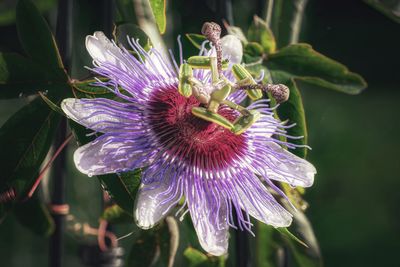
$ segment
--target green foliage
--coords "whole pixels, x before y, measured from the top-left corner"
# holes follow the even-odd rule
[[[264,49],[259,43],[255,42],[248,42],[244,47],[244,54],[246,55],[245,59],[244,59],[247,64],[261,60],[264,54]]]
[[[260,267],[272,267],[279,266],[280,260],[280,256],[282,253],[282,249],[279,243],[278,232],[272,227],[263,223],[257,221],[255,225],[257,234],[254,239],[255,255],[255,266]]]
[[[127,212],[117,205],[115,204],[111,206],[106,208],[103,213],[101,217],[103,219],[113,224],[124,223],[132,223],[133,221],[132,214]]]
[[[149,0],[151,8],[160,32],[162,34],[165,32],[166,28],[166,0]]]
[[[388,0],[363,0],[363,1],[383,14],[392,20],[398,23],[400,23],[400,17],[399,10],[398,1]]]
[[[88,79],[90,80],[78,81],[74,81],[72,84],[73,88],[86,95],[92,95],[90,96],[97,95],[101,95],[101,97],[105,97],[102,95],[109,94],[110,94],[110,91],[105,88],[92,85],[97,81],[94,79]]]
[[[98,177],[106,190],[117,204],[129,214],[133,214],[134,203],[136,196],[137,191],[140,185],[141,170],[132,171],[119,174],[115,174],[99,175]]]
[[[282,83],[288,86],[290,91],[290,95],[288,101],[282,103],[278,110],[279,117],[283,120],[288,120],[290,124],[295,122],[296,126],[288,129],[287,131],[289,135],[298,137],[303,135],[303,138],[299,139],[293,139],[289,141],[298,145],[306,145],[307,143],[308,135],[306,122],[303,104],[300,92],[298,89],[296,84],[293,79],[285,80],[280,77],[273,72],[271,72],[272,78],[275,83]],[[290,151],[303,158],[305,158],[307,154],[307,148],[301,147]]]
[[[7,25],[11,24],[15,22],[15,9],[17,2],[18,1],[3,1],[1,2],[0,3],[0,26]],[[56,0],[36,0],[35,3],[40,12],[45,12],[54,7]]]
[[[37,176],[41,165],[52,144],[61,117],[58,105],[61,99],[67,97],[72,89],[77,98],[114,97],[109,91],[101,87],[93,86],[95,79],[77,80],[70,80],[64,69],[54,38],[49,27],[37,8],[28,0],[19,0],[16,11],[18,35],[27,57],[15,54],[0,53],[0,98],[12,98],[47,91],[47,94],[42,93],[11,117],[0,129],[0,159],[5,170],[0,179],[0,190],[6,190],[13,186],[21,198],[25,196]],[[295,144],[307,145],[307,130],[302,98],[298,87],[305,83],[321,88],[330,89],[350,94],[360,93],[367,85],[362,77],[349,71],[345,66],[313,50],[311,46],[306,44],[291,44],[297,43],[305,0],[285,1],[267,1],[273,4],[266,21],[255,16],[246,37],[241,28],[230,25],[225,25],[229,34],[237,36],[244,44],[244,61],[253,76],[258,76],[264,70],[265,76],[262,83],[282,83],[288,86],[290,90],[289,100],[279,106],[275,115],[297,125],[288,130],[288,135],[305,137],[301,139],[290,140]],[[127,263],[134,266],[174,266],[202,267],[207,266],[225,266],[227,257],[213,257],[202,252],[192,225],[188,218],[183,222],[178,224],[171,216],[151,230],[139,232],[139,237],[135,240]],[[274,228],[257,222],[256,237],[256,267],[277,267],[282,261],[279,255],[284,255],[290,266],[309,267],[321,266],[321,256],[311,225],[303,213],[297,211],[293,225],[290,229],[280,229],[281,235]],[[132,223],[135,199],[140,185],[141,169],[119,174],[98,175],[98,179],[116,204],[105,209],[101,217],[111,223]],[[47,236],[53,231],[54,225],[48,211],[38,199],[34,198],[27,202],[4,206],[0,205],[0,219],[12,208],[17,220],[37,234]],[[115,41],[129,49],[126,36],[139,40],[140,44],[147,50],[151,45],[149,38],[144,31],[137,26],[133,1],[117,0],[118,22],[113,33]],[[160,32],[164,33],[166,29],[166,0],[150,0],[150,5]],[[70,120],[70,127],[77,141],[82,145],[92,141],[96,136],[88,136],[89,130]],[[206,37],[199,34],[186,34],[187,38],[199,50]],[[81,63],[83,45],[75,46],[79,51],[74,53],[72,61]],[[75,24],[74,31],[92,24],[91,19]],[[305,159],[306,148],[300,148],[292,152]],[[295,194],[287,194],[293,202]],[[79,34],[87,34],[82,30]],[[273,98],[270,103],[275,104]],[[301,198],[300,194],[295,196]]]
[[[294,44],[283,48],[275,53],[270,55],[267,62],[267,66],[272,73],[277,73],[276,76],[284,77],[288,79],[292,78],[324,88],[335,90],[350,94],[357,94],[366,88],[366,84],[361,76],[350,71],[343,65],[313,50],[311,46],[307,44]]]
[[[136,15],[134,7],[133,1],[129,0],[116,0],[117,12],[117,18],[116,22],[119,23],[136,23]]]
[[[296,235],[301,240],[308,246],[306,247],[292,238],[284,238],[283,240],[286,244],[289,249],[291,257],[289,259],[289,265],[296,265],[300,267],[319,267],[323,266],[319,247],[311,225],[309,221],[306,216],[300,211],[294,213],[294,220],[291,227]]]
[[[49,108],[58,113],[62,115],[64,115],[64,113],[60,107],[55,103],[48,98],[44,93],[40,92],[39,93],[39,94],[43,101],[47,104]]]
[[[146,50],[150,49],[151,44],[150,40],[146,33],[139,27],[136,25],[132,23],[125,23],[118,25],[115,29],[114,34],[114,38],[116,41],[127,49],[130,49],[130,45],[127,41],[127,38],[133,38],[138,40],[140,45]]]
[[[175,254],[171,254],[171,245],[175,245],[170,242],[174,238],[169,231],[167,226],[168,225],[164,224],[156,229],[152,229],[140,232],[140,236],[137,238],[132,247],[128,259],[128,265],[131,266],[145,267],[150,266],[165,267],[163,266],[174,267],[173,263],[175,262]]]
[[[0,65],[1,97],[15,97],[21,94],[29,94],[41,90],[48,90],[48,96],[58,102],[68,91],[67,77],[63,68],[53,36],[47,24],[41,16],[37,8],[29,0],[20,0],[17,5],[17,27],[20,40],[24,49],[32,61],[15,54],[1,54]],[[0,129],[1,147],[0,156],[5,167],[0,186],[3,190],[11,186],[15,188],[19,196],[25,194],[32,185],[39,170],[40,165],[43,161],[52,143],[60,119],[60,115],[48,108],[40,98],[36,98],[11,117]],[[13,151],[12,156],[8,151]]]
[[[307,244],[305,243],[292,233],[287,229],[289,228],[281,227],[275,229],[282,234],[282,235],[290,241],[294,241],[303,246],[306,248],[309,248]]]
[[[58,90],[59,87],[65,84],[65,77],[54,77],[53,73],[44,69],[38,64],[29,59],[14,53],[0,53],[0,98],[16,98],[20,96],[25,96],[35,94],[39,91],[51,90]]]
[[[271,3],[271,9],[267,11],[267,16],[266,21],[270,28],[274,34],[277,42],[277,47],[280,48],[293,43],[297,43],[298,41],[301,28],[304,10],[308,0],[294,0],[290,1],[280,0],[270,0],[267,2]]]
[[[269,54],[275,52],[276,48],[276,43],[275,38],[272,32],[268,26],[266,22],[257,16],[254,16],[253,22],[248,31],[248,32],[247,36],[249,41],[259,43],[264,50],[264,53]]]
[[[34,197],[25,202],[20,203],[16,204],[14,210],[14,214],[17,220],[25,227],[29,229],[34,233],[45,237],[50,236],[53,232],[55,228],[54,222],[46,206],[35,196]]]
[[[19,0],[16,10],[17,26],[18,34],[22,45],[25,51],[32,59],[43,67],[53,71],[56,76],[65,76],[63,69],[62,71],[63,66],[54,37],[51,33],[49,27],[39,11],[31,1],[27,0]]]
[[[200,34],[189,33],[185,35],[189,40],[196,48],[201,49],[202,44],[205,40],[206,42],[206,37]]]
[[[299,211],[294,214],[294,220],[291,227],[289,229],[283,228],[278,228],[278,231],[271,226],[258,222],[257,223],[257,234],[255,239],[256,255],[256,266],[261,267],[272,267],[281,266],[282,262],[286,262],[287,266],[308,267],[323,267],[319,246],[317,242],[311,226],[305,215],[300,211]]]
[[[4,189],[11,186],[15,187],[18,195],[23,196],[32,185],[35,180],[40,166],[49,150],[56,132],[61,116],[47,107],[47,106],[40,98],[36,98],[12,116],[0,129],[0,158],[3,170],[0,182],[0,188]]]
[[[60,92],[65,88],[68,78],[64,70],[54,38],[46,22],[40,14],[38,9],[29,0],[22,0],[18,2],[16,10],[17,18],[17,28],[20,41],[29,58],[26,58],[16,54],[10,54],[0,53],[0,98],[12,98],[37,93],[37,91],[45,91],[58,92],[59,95],[66,92]]]
[[[184,255],[188,262],[189,262],[188,267],[198,267],[207,262],[208,258],[205,254],[195,248],[189,247],[184,251]]]
[[[224,25],[227,30],[228,34],[236,36],[243,44],[246,44],[248,41],[246,37],[241,28],[227,24],[226,22],[225,25]]]

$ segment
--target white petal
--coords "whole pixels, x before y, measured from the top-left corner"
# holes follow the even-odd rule
[[[292,221],[292,215],[276,201],[272,195],[256,176],[252,182],[252,183],[245,181],[240,181],[241,185],[237,184],[236,189],[239,195],[239,201],[241,208],[247,212],[253,217],[258,220],[266,224],[271,225],[275,227],[286,227],[290,225]]]
[[[181,191],[181,185],[174,181],[168,185],[165,183],[155,183],[147,185],[142,184],[137,196],[134,212],[135,219],[137,224],[140,228],[147,229],[151,228],[167,215],[171,208],[173,208],[182,196]]]
[[[317,172],[315,168],[312,164],[305,160],[295,155],[284,149],[276,143],[272,142],[268,142],[266,145],[270,151],[274,152],[268,160],[272,162],[271,163],[270,168],[266,168],[266,176],[270,179],[276,180],[288,183],[293,186],[309,187],[313,185],[314,180],[314,176]]]
[[[132,141],[126,141],[126,143],[121,141],[114,141],[112,137],[102,138],[103,136],[94,141],[78,148],[74,153],[74,161],[76,166],[79,171],[89,176],[126,171],[136,168],[139,168],[146,164],[146,155],[135,153],[138,149],[132,145]]]
[[[93,60],[99,64],[107,63],[122,68],[123,70],[127,70],[125,61],[127,61],[123,55],[122,50],[118,47],[105,36],[103,32],[97,30],[92,36],[90,35],[86,37],[86,48],[93,59]]]
[[[231,65],[232,64],[237,64],[241,63],[243,54],[243,47],[241,42],[236,36],[232,35],[227,35],[222,38],[221,37],[222,52],[223,58],[225,58],[229,60]]]
[[[229,229],[227,221],[227,209],[225,201],[223,199],[215,200],[220,202],[220,206],[218,210],[206,201],[198,199],[195,197],[188,199],[188,205],[192,219],[200,244],[204,250],[213,255],[218,256],[226,254],[228,249]],[[200,207],[199,203],[206,203]],[[194,195],[198,195],[196,192]]]
[[[121,115],[120,111],[128,112],[128,104],[118,103],[113,105],[114,101],[110,100],[96,99],[87,99],[83,100],[72,98],[62,100],[61,107],[67,116],[69,118],[88,128],[98,131],[103,132],[107,132],[107,129],[120,125],[123,123],[135,122]],[[135,116],[132,112],[131,116],[134,117]]]

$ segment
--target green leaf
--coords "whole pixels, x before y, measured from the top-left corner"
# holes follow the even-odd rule
[[[196,48],[201,49],[203,42],[207,40],[206,37],[200,34],[189,33],[185,35],[188,39]]]
[[[22,46],[28,55],[36,62],[40,64],[45,68],[53,71],[55,76],[65,76],[65,73],[61,70],[63,66],[57,47],[54,37],[52,34],[48,25],[34,4],[28,0],[19,0],[16,10],[17,27],[18,33]]]
[[[15,13],[16,1],[0,1],[0,26],[12,24],[15,22]],[[42,13],[47,11],[54,7],[56,0],[36,0],[35,3],[40,11]]]
[[[208,258],[205,254],[195,248],[189,247],[184,251],[184,255],[188,262],[188,267],[197,267],[206,262],[207,262]]]
[[[103,87],[99,86],[94,86],[93,83],[98,82],[94,79],[88,79],[90,80],[78,81],[73,81],[72,86],[79,91],[85,94],[92,95],[97,95],[110,94],[110,91]]]
[[[267,24],[267,23],[257,16],[254,16],[253,22],[248,31],[248,40],[251,42],[256,42],[260,44],[264,50],[264,53],[269,54],[275,52],[276,48],[276,43],[275,38],[272,32],[269,28]]]
[[[151,8],[160,32],[162,34],[165,32],[166,28],[166,0],[149,0]]]
[[[179,224],[173,216],[168,216],[159,225],[149,230],[141,231],[139,236],[133,246],[128,260],[128,266],[154,266],[159,267],[188,266],[186,259],[183,257],[183,253],[187,246],[187,236],[183,235],[180,222]],[[193,233],[195,229],[191,228],[191,232]],[[143,255],[143,257],[137,257],[137,255]],[[215,265],[203,265],[206,266],[217,266]]]
[[[273,267],[280,266],[284,261],[286,266],[309,267],[322,267],[322,261],[319,247],[309,222],[303,213],[300,211],[294,214],[294,220],[290,228],[291,230],[280,228],[277,229],[269,225],[264,224],[260,222],[256,224],[255,251],[256,262],[258,267]]]
[[[144,31],[138,26],[132,23],[126,23],[119,25],[115,28],[114,33],[114,37],[118,44],[122,44],[126,49],[130,49],[130,45],[127,41],[127,37],[132,38],[136,40],[137,39],[139,40],[139,44],[146,50],[150,49],[151,44],[150,39]]]
[[[133,221],[133,215],[132,213],[128,213],[119,206],[115,204],[111,206],[106,208],[101,216],[101,218],[113,224],[122,223],[132,223]]]
[[[39,201],[38,197],[34,197],[28,200],[28,201],[16,204],[14,208],[14,214],[17,220],[24,226],[36,234],[47,237],[51,235],[55,228],[54,222],[45,204]]]
[[[279,240],[279,235],[274,227],[265,224],[259,221],[255,221],[256,229],[256,234],[254,239],[255,257],[255,262],[256,262],[255,266],[260,267],[272,267],[281,266],[277,263],[280,262],[280,258],[282,249]]]
[[[0,160],[2,163],[2,174],[0,180],[0,189],[3,190],[12,186],[15,187],[18,196],[23,196],[32,185],[39,171],[40,166],[44,159],[52,143],[52,140],[55,135],[61,116],[47,107],[47,106],[40,98],[36,98],[31,102],[15,113],[0,129]]]
[[[264,53],[264,49],[263,48],[259,43],[253,42],[249,42],[244,46],[244,50],[243,59],[244,63],[250,66],[259,65],[263,62]]]
[[[269,0],[270,5],[269,5],[272,9],[267,11],[267,15],[266,22],[270,27],[275,36],[277,43],[277,47],[282,47],[296,42],[297,44],[301,29],[304,10],[308,0],[293,0],[289,1],[281,0]]]
[[[243,44],[247,44],[248,41],[241,28],[224,23],[224,25],[227,30],[228,34],[230,34],[236,36]]]
[[[301,240],[296,236],[287,229],[289,228],[283,227],[279,227],[281,228],[276,228],[283,236],[293,241],[294,241],[307,248],[309,248],[307,244]]]
[[[133,2],[132,0],[116,0],[117,12],[119,19],[117,19],[117,22],[128,23],[126,22],[136,23],[136,15]]]
[[[170,267],[175,266],[170,264],[174,262],[170,260],[170,251],[171,243],[170,241],[171,237],[168,229],[164,223],[160,227],[140,232],[140,235],[134,243],[131,249],[128,259],[127,265],[130,266],[145,267],[149,266],[162,267]],[[182,266],[177,264],[176,266]]]
[[[158,265],[160,258],[160,245],[158,241],[159,239],[156,231],[152,230],[145,231],[141,231],[141,233],[137,240],[134,243],[129,254],[127,261],[127,266],[145,267],[152,266],[160,266]]]
[[[39,94],[42,99],[49,107],[49,108],[58,113],[62,115],[64,115],[64,113],[62,109],[56,104],[45,95],[44,93],[40,92],[39,93]]]
[[[284,238],[283,240],[287,245],[289,247],[289,251],[292,256],[293,257],[289,257],[290,260],[296,262],[296,266],[303,267],[322,267],[323,265],[319,247],[311,225],[305,214],[299,211],[293,214],[294,220],[290,228],[295,234],[297,236],[306,243],[308,247],[306,247],[294,240],[289,238]],[[287,264],[291,266],[295,265],[292,261]]]
[[[99,80],[104,82],[109,80],[107,78],[99,77],[98,76],[97,80],[93,79],[90,79],[81,81],[73,80],[71,84],[75,98],[94,98],[98,97],[112,99],[118,101],[120,100],[115,94],[108,89],[104,88],[105,87],[95,85],[98,79]],[[124,91],[122,87],[119,87],[120,92],[124,94],[129,95],[129,93],[125,91]]]
[[[389,18],[398,23],[400,23],[400,13],[399,2],[395,0],[396,1],[390,0],[364,0],[365,4],[366,3],[380,12]]]
[[[35,94],[39,91],[58,91],[60,87],[66,84],[66,77],[59,77],[59,79],[54,79],[53,74],[45,70],[37,64],[29,59],[13,53],[0,53],[0,98],[14,98]]]
[[[296,123],[294,127],[288,129],[287,131],[289,135],[298,137],[303,135],[303,138],[299,139],[293,139],[289,142],[299,145],[306,145],[307,143],[308,136],[304,109],[302,100],[301,95],[294,80],[292,79],[286,80],[272,72],[271,74],[273,79],[274,83],[281,83],[287,85],[290,90],[290,95],[288,101],[282,103],[278,109],[278,113],[279,117],[282,121],[288,120],[289,124]],[[291,152],[299,156],[300,157],[305,158],[307,154],[307,148],[304,147],[291,150]]]
[[[263,55],[263,48],[259,43],[255,42],[249,42],[245,45],[244,49],[244,53],[248,54],[249,56],[261,58]]]
[[[115,174],[99,175],[98,177],[103,185],[104,185],[105,189],[110,195],[117,204],[128,213],[131,214],[133,213],[134,203],[136,198],[136,194],[139,188],[140,184],[141,170],[133,170],[135,171],[126,172],[119,174]]]
[[[286,76],[287,79],[292,78],[320,87],[339,91],[350,94],[359,94],[367,85],[363,78],[359,75],[350,71],[343,65],[313,50],[311,46],[307,44],[294,44],[286,47],[273,54],[268,57],[267,66],[271,72],[279,72],[279,76]]]

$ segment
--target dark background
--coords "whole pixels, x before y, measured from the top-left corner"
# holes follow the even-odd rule
[[[308,42],[318,51],[348,66],[350,70],[361,74],[370,85],[361,95],[351,96],[323,89],[302,88],[309,132],[309,144],[313,149],[307,158],[317,167],[318,172],[314,186],[307,191],[306,198],[310,205],[307,213],[314,227],[327,267],[341,267],[398,266],[398,252],[400,248],[400,209],[400,158],[397,152],[400,148],[399,134],[400,96],[400,26],[363,2],[355,0],[310,0],[305,13],[303,30],[300,41]],[[33,235],[10,217],[0,227],[0,250],[1,266],[47,266],[47,240]],[[172,37],[187,32],[197,32],[204,20],[215,19],[218,6],[214,1],[183,1],[171,0],[167,38],[173,46]],[[68,194],[74,214],[84,221],[96,224],[96,219],[100,213],[98,182],[71,171]],[[234,3],[234,22],[247,28],[252,19],[252,14],[260,13],[262,1],[236,1]],[[14,24],[0,27],[0,50],[20,51]],[[11,101],[0,101],[0,125],[19,107],[27,102],[24,98]],[[78,266],[74,237],[67,237],[67,266]],[[49,22],[54,21],[54,14],[46,12]],[[184,42],[185,47],[191,46]]]

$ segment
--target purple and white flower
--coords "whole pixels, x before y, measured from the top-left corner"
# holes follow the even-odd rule
[[[142,167],[142,182],[136,201],[134,216],[138,225],[143,229],[151,228],[161,220],[184,198],[184,207],[188,208],[201,245],[209,254],[222,255],[227,252],[228,245],[229,227],[251,230],[250,216],[275,227],[286,227],[291,224],[292,215],[275,200],[271,191],[282,193],[272,180],[288,183],[292,186],[308,187],[312,185],[316,171],[312,164],[294,155],[281,147],[296,148],[293,144],[281,142],[274,137],[281,135],[286,136],[286,125],[275,119],[267,100],[260,100],[251,104],[247,109],[259,111],[263,115],[254,125],[241,135],[236,135],[219,125],[205,121],[192,115],[191,108],[201,105],[194,97],[185,98],[178,93],[178,66],[175,61],[166,60],[155,48],[146,53],[136,40],[130,40],[132,50],[140,56],[136,58],[128,51],[106,38],[102,32],[95,32],[93,36],[87,36],[86,47],[94,62],[94,72],[109,79],[105,81],[98,81],[96,85],[109,88],[121,101],[100,98],[90,99],[65,99],[61,106],[66,115],[71,119],[96,132],[103,133],[93,141],[77,149],[73,156],[77,168],[88,176],[123,172]],[[223,56],[239,63],[242,55],[242,47],[231,36],[222,39]],[[222,105],[218,113],[232,121],[238,116],[237,112]],[[209,82],[210,76],[207,70],[194,70],[195,77],[205,83]],[[240,103],[246,95],[241,91],[229,97],[232,102]],[[233,80],[228,69],[224,75]],[[203,48],[202,54],[211,52]]]

